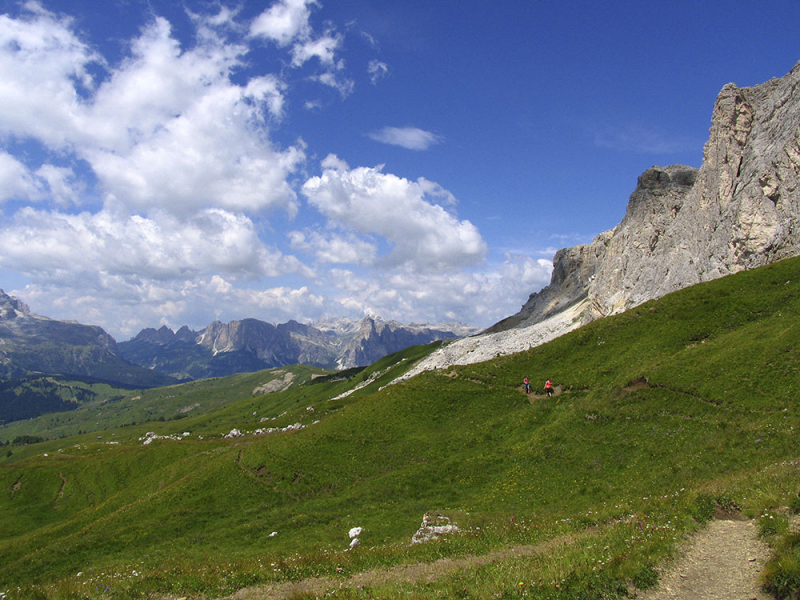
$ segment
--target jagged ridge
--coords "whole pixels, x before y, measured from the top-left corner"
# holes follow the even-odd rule
[[[198,333],[184,327],[174,334],[170,328],[145,329],[130,341],[118,343],[121,354],[136,364],[184,378],[199,378],[225,375],[293,364],[305,364],[329,368],[342,369],[368,365],[388,354],[413,346],[475,333],[477,329],[456,323],[433,325],[403,324],[374,317],[366,317],[359,322],[345,319],[321,321],[313,325],[303,324],[293,320],[276,326],[256,319],[246,319],[224,323],[216,321]]]

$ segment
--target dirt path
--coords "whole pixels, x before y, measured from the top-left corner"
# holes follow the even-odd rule
[[[746,520],[715,520],[690,540],[684,548],[681,556],[662,576],[657,589],[638,594],[637,600],[775,600],[760,589],[758,576],[769,555],[768,547],[758,539],[755,524]],[[345,578],[322,577],[293,582],[260,586],[240,590],[228,600],[279,600],[302,594],[319,596],[330,590],[368,586],[381,586],[407,582],[422,583],[433,582],[457,570],[492,563],[514,556],[531,556],[573,544],[579,536],[567,535],[535,545],[514,547],[480,556],[471,556],[455,559],[443,559],[430,563],[420,563],[357,573]]]
[[[524,387],[520,386],[518,389],[521,394],[526,395],[529,399],[530,403],[533,404],[537,400],[541,400],[550,398],[544,393],[539,393],[532,391],[528,394],[525,394]],[[561,385],[556,385],[553,389],[553,395],[550,397],[556,397],[561,395],[563,390]]]
[[[337,579],[329,577],[310,578],[299,582],[259,586],[241,590],[232,596],[229,600],[276,600],[289,598],[296,594],[323,595],[327,590],[371,586],[380,586],[406,582],[423,583],[433,582],[457,570],[496,562],[514,556],[531,556],[552,551],[558,548],[571,545],[577,539],[575,535],[566,535],[534,545],[517,546],[479,556],[470,556],[453,559],[443,559],[430,563],[421,563],[399,566],[387,569],[361,572],[344,579]]]
[[[708,527],[694,536],[684,549],[681,557],[662,575],[659,586],[655,589],[637,596],[642,600],[775,600],[759,588],[759,574],[769,556],[768,547],[758,538],[755,524],[748,520],[716,520],[709,523]]]

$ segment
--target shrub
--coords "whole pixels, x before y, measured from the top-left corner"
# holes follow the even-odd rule
[[[632,580],[637,589],[643,590],[647,590],[656,586],[658,582],[659,576],[657,571],[652,564],[649,563],[644,565],[633,575]]]
[[[796,598],[800,595],[800,534],[790,534],[783,539],[776,549],[776,553],[766,565],[763,573],[764,589],[775,596],[777,600]]]
[[[774,515],[766,512],[759,518],[758,523],[759,533],[762,538],[770,538],[779,535],[785,534],[788,530],[788,520],[786,517],[779,515]]]
[[[700,523],[706,523],[714,517],[716,506],[716,500],[709,494],[705,493],[701,493],[696,496],[694,508],[692,512],[693,517]]]
[[[793,496],[789,503],[789,508],[792,514],[800,514],[800,496]]]

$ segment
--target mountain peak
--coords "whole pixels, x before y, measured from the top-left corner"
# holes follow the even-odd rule
[[[12,296],[7,295],[1,288],[0,290],[0,319],[4,319],[9,320],[31,315],[29,307],[22,301]]]
[[[157,330],[153,328],[147,328],[142,330],[135,338],[137,341],[161,345],[165,345],[170,343],[175,340],[175,335],[173,331],[166,326],[163,326]]]

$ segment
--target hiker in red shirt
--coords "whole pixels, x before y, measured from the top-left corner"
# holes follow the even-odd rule
[[[548,379],[546,382],[544,387],[546,395],[549,397],[551,397],[553,393],[553,388],[551,380]]]
[[[525,393],[528,394],[530,393],[530,389],[529,378],[526,376],[524,379],[524,383],[523,381]]]

